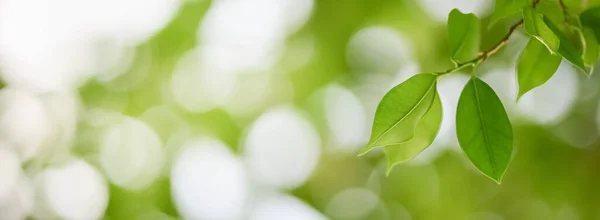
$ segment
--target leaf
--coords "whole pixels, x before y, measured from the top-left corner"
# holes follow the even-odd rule
[[[406,142],[394,145],[389,145],[384,148],[388,160],[387,173],[389,174],[393,167],[414,158],[432,144],[440,128],[442,117],[442,104],[439,96],[436,92],[433,103],[427,112],[418,123],[415,130],[415,136],[410,140]]]
[[[596,6],[587,10],[582,13],[581,12],[580,19],[581,23],[586,26],[591,27],[595,34],[597,41],[600,41],[600,6]]]
[[[586,68],[582,57],[583,53],[573,42],[569,40],[563,32],[551,21],[545,17],[544,20],[548,26],[558,37],[560,41],[560,45],[558,51],[559,54],[572,64],[582,70],[589,75],[590,73],[590,69]]]
[[[551,54],[544,45],[535,39],[531,39],[521,54],[518,61],[517,68],[517,74],[519,89],[517,99],[532,89],[541,85],[551,78],[558,68],[562,59],[558,54]]]
[[[538,40],[550,50],[550,53],[554,53],[559,50],[560,40],[549,27],[545,24],[543,15],[537,12],[531,7],[527,7],[523,9],[523,18],[526,32]]]
[[[584,63],[588,68],[592,69],[598,60],[599,55],[600,51],[600,47],[597,39],[596,39],[594,35],[594,31],[590,28],[585,26],[582,30],[584,41],[584,46],[585,48],[583,56]]]
[[[480,23],[477,17],[473,13],[465,14],[461,13],[458,9],[453,9],[449,15],[448,24],[449,45],[452,58],[455,63],[465,63],[475,58],[480,48]]]
[[[560,5],[559,0],[540,0],[537,4],[535,8],[536,12],[543,14],[545,18],[555,22],[561,22],[565,21],[565,19],[562,7]]]
[[[491,87],[484,82],[477,78],[473,77],[465,86],[459,99],[456,118],[456,127],[459,144],[470,160],[481,172],[497,182],[500,183],[507,167],[511,156],[513,146],[513,136],[511,124],[500,100]]]
[[[509,17],[516,15],[520,12],[522,8],[526,7],[528,5],[532,4],[532,0],[496,0],[494,10],[490,18],[490,22],[489,23],[488,28],[490,28],[500,21]]]
[[[376,111],[370,140],[368,144],[359,155],[363,155],[375,147],[380,146],[385,146],[403,143],[413,138],[415,132],[415,128],[418,122],[427,111],[433,102],[436,91],[436,81],[437,75],[428,73],[424,74],[419,74],[412,77],[391,89],[383,98],[380,102]]]

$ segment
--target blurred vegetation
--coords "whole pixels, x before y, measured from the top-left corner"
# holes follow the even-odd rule
[[[447,151],[429,164],[406,164],[398,166],[389,177],[385,176],[385,161],[381,154],[360,159],[353,155],[342,155],[325,151],[316,170],[308,182],[290,192],[323,212],[329,197],[348,187],[366,187],[379,193],[382,200],[376,209],[364,219],[404,219],[407,211],[413,219],[494,219],[498,216],[509,219],[600,219],[600,179],[597,174],[600,169],[600,150],[598,141],[584,148],[571,146],[558,136],[556,131],[563,130],[577,140],[581,126],[597,132],[595,118],[599,98],[598,85],[600,79],[597,74],[587,79],[581,76],[580,99],[565,119],[553,126],[538,126],[526,119],[515,123],[515,151],[503,183],[498,185],[479,173],[459,151]],[[412,44],[415,60],[424,72],[444,70],[451,67],[444,23],[430,18],[414,0],[316,0],[310,20],[306,25],[287,39],[289,45],[309,35],[315,38],[315,54],[306,65],[290,71],[289,76],[294,92],[293,101],[301,107],[317,89],[335,82],[352,86],[361,80],[361,74],[382,74],[356,72],[347,64],[346,49],[352,35],[363,28],[371,26],[386,26],[400,31]],[[113,103],[116,110],[130,116],[138,117],[152,106],[170,104],[161,99],[161,85],[169,79],[178,60],[196,45],[196,32],[203,17],[211,5],[210,1],[189,1],[179,12],[167,27],[147,42],[137,47],[136,63],[124,74],[109,84],[130,83],[140,74],[149,76],[138,82],[134,89],[120,92],[109,89],[97,82],[90,82],[80,89],[80,96],[86,107],[101,106],[108,109]],[[106,219],[142,219],[141,214],[154,208],[174,217],[178,215],[171,201],[169,180],[164,176],[147,190],[133,193],[115,186],[110,187],[110,202],[106,215]],[[237,151],[243,131],[259,114],[236,118],[220,108],[201,114],[188,113],[173,106],[172,108],[196,133],[207,132],[222,140]],[[511,68],[516,53],[508,46],[481,68]],[[512,23],[508,21],[491,29],[482,29],[483,48],[492,47],[504,34]],[[75,151],[87,155],[86,140],[79,140]],[[278,66],[285,69],[285,60],[294,59],[295,53],[285,52]],[[577,0],[568,0],[569,7],[579,11]],[[78,130],[80,136],[90,130],[82,124]],[[600,1],[590,0],[588,4],[600,4]],[[118,106],[123,100],[127,106]],[[484,18],[484,28],[488,19]]]

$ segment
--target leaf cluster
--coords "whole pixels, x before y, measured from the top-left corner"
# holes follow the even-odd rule
[[[450,12],[447,27],[451,58],[455,64],[454,68],[439,72],[418,74],[392,88],[381,100],[376,111],[369,143],[359,155],[363,155],[377,147],[382,147],[388,159],[388,173],[395,165],[411,160],[432,144],[441,126],[443,108],[437,89],[437,81],[440,76],[452,73],[468,66],[476,67],[508,43],[508,39],[517,28],[522,27],[530,38],[528,43],[519,56],[516,67],[518,88],[517,99],[549,80],[557,70],[563,59],[588,76],[592,73],[600,52],[600,6],[587,8],[578,13],[572,13],[561,0],[496,0],[495,9],[488,24],[492,26],[518,16],[520,20],[512,26],[504,39],[491,49],[484,51],[480,51],[481,31],[481,21],[473,14],[465,14],[456,9]],[[486,83],[473,75],[463,89],[460,96],[456,112],[456,134],[461,148],[476,168],[485,175],[497,182],[501,182],[510,161],[513,149],[513,132],[511,123],[503,105],[495,91]]]

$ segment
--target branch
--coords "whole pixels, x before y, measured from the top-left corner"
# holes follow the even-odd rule
[[[512,25],[508,32],[504,37],[502,40],[489,50],[482,52],[479,53],[478,57],[477,57],[472,60],[462,63],[457,64],[454,68],[442,72],[438,72],[435,74],[442,75],[450,73],[455,72],[464,68],[472,65],[474,66],[484,61],[489,57],[495,54],[496,53],[503,47],[507,44],[510,37],[513,33],[518,27],[522,26],[524,21],[522,19],[513,25]]]
[[[559,4],[562,10],[564,19],[566,21],[568,16],[567,7],[564,2],[563,0],[559,0]]]
[[[442,75],[458,71],[468,66],[475,66],[484,61],[489,57],[495,54],[503,47],[507,44],[510,37],[515,31],[518,28],[523,25],[524,21],[522,18],[518,22],[512,25],[507,33],[500,42],[490,49],[486,51],[479,53],[477,57],[472,60],[462,63],[457,64],[456,67],[441,72],[437,72],[434,74]],[[540,1],[541,0],[535,0],[532,6],[535,8]]]

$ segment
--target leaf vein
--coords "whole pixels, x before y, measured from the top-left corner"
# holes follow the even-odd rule
[[[474,93],[477,107],[478,115],[481,123],[480,123],[482,131],[484,138],[485,145],[488,156],[491,162],[492,170],[494,177],[498,177],[497,176],[496,172],[495,159],[491,151],[489,144],[488,136],[486,128],[485,122],[483,119],[480,100],[479,101],[479,96],[476,84],[477,83],[474,79],[473,81]]]
[[[381,138],[385,136],[388,132],[392,130],[405,119],[419,106],[435,86],[437,84],[434,82],[427,91],[411,109],[401,118],[396,122],[395,121],[394,125],[385,131],[374,141],[368,146],[371,147],[377,143]]]

